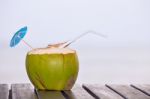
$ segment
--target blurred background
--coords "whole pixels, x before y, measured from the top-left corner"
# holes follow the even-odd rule
[[[102,84],[107,83],[150,83],[150,0],[0,0],[0,83],[11,83],[30,82],[27,76],[25,68],[25,61],[26,53],[31,49],[21,42],[19,45],[14,48],[9,47],[10,40],[15,32],[19,29],[24,26],[28,26],[28,32],[24,39],[35,48],[41,47],[45,47],[51,43],[55,43],[63,41],[70,40],[85,32],[89,30],[93,30],[104,34],[108,36],[108,38],[101,38],[91,34],[86,35],[81,39],[71,45],[70,47],[77,50],[78,55],[80,62],[80,69],[78,77],[77,83],[98,83]]]

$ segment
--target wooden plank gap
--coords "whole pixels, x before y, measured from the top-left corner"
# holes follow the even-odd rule
[[[9,99],[12,99],[12,90],[10,88],[9,93]]]
[[[34,92],[37,97],[37,99],[41,99],[40,98],[36,89],[34,87]]]
[[[122,98],[127,99],[127,97],[126,97],[122,94],[114,89],[110,86],[106,84],[104,85],[107,87],[122,97]]]
[[[61,91],[62,95],[66,98],[64,99],[69,99],[69,96],[63,91]]]
[[[81,86],[92,96],[96,99],[101,99],[87,87],[84,85]]]
[[[150,96],[150,94],[143,90],[131,84],[130,86],[138,90],[139,91],[140,91],[149,96]]]

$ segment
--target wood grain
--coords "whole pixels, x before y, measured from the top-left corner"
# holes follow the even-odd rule
[[[112,90],[113,90],[122,96],[126,99],[150,99],[150,97],[139,91],[134,88],[133,88],[129,85],[115,85],[111,84],[113,85],[105,85]]]
[[[95,84],[84,84],[83,86],[87,91],[88,89],[89,93],[95,94],[96,98],[105,99],[122,99],[124,98],[120,96],[120,95],[106,87],[105,85]]]
[[[81,85],[76,85],[70,90],[72,91],[63,91],[65,96],[66,96],[67,99],[96,99],[91,95],[87,92],[87,91],[83,89]]]
[[[66,98],[62,95],[61,91],[45,91],[35,90],[38,97],[38,99],[64,99]]]
[[[33,89],[30,84],[13,84],[11,85],[12,95],[12,99],[37,99],[36,94],[35,94]]]
[[[8,99],[9,97],[9,92],[8,85],[6,84],[0,84],[0,99]]]

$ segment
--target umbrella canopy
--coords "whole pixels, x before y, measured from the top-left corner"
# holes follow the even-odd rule
[[[12,38],[10,43],[10,47],[13,47],[17,45],[23,38],[26,34],[27,32],[27,26],[26,26],[22,28],[16,32]]]

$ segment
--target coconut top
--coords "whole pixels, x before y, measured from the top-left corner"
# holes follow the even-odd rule
[[[74,50],[67,48],[61,48],[49,47],[51,48],[47,47],[49,48],[40,48],[34,49],[28,52],[28,55],[33,54],[64,54],[75,53],[75,50]]]

